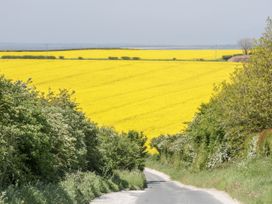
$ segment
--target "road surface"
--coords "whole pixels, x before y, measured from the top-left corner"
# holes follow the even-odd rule
[[[239,202],[233,200],[225,193],[213,190],[198,189],[193,187],[183,185],[177,182],[171,181],[168,176],[159,172],[147,168],[144,172],[147,180],[148,188],[143,191],[126,191],[114,193],[106,194],[95,200],[90,204],[235,204]]]

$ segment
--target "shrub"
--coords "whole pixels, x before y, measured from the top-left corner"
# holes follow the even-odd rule
[[[120,58],[116,57],[113,57],[109,56],[108,59],[111,60],[118,60]]]
[[[146,138],[143,134],[134,131],[130,131],[126,133],[119,134],[112,129],[108,128],[101,128],[99,131],[99,145],[98,147],[101,158],[100,163],[105,164],[100,171],[104,174],[111,174],[115,169],[127,170],[138,169],[143,170],[144,166],[145,159],[147,155],[145,144],[146,142]]]
[[[223,60],[228,61],[229,59],[233,57],[233,55],[223,55],[222,58]]]
[[[66,90],[61,90],[56,94],[50,91],[48,94],[41,94],[34,88],[30,86],[30,82],[25,83],[18,81],[14,83],[0,76],[0,156],[0,188],[16,183],[21,184],[35,180],[50,182],[61,180],[65,174],[80,171],[94,171],[108,175],[112,174],[116,169],[129,170],[138,169],[143,170],[146,153],[146,149],[145,145],[146,139],[143,134],[133,131],[120,134],[109,128],[99,128],[93,123],[79,110],[78,105],[73,99],[73,93]]]
[[[132,57],[132,60],[140,60],[142,58],[138,57]]]
[[[131,58],[127,56],[122,56],[121,59],[124,60],[130,60]]]
[[[53,182],[60,181],[66,174],[81,171],[94,171],[100,174],[109,176],[113,174],[116,169],[129,170],[138,169],[143,170],[146,154],[146,137],[141,133],[133,131],[120,134],[109,128],[99,128],[93,123],[79,110],[78,105],[74,102],[72,93],[65,90],[61,90],[56,94],[50,91],[48,94],[41,94],[34,88],[30,86],[30,82],[25,83],[18,81],[14,83],[0,76],[0,156],[0,189],[8,186],[12,184],[24,185],[26,183],[35,181],[48,182]]]
[[[59,56],[59,59],[64,59],[66,57],[62,56]]]
[[[66,172],[95,168],[95,163],[86,160],[87,156],[96,158],[93,156],[96,146],[96,127],[78,110],[77,105],[71,101],[71,95],[65,90],[60,91],[60,93],[56,95],[51,92],[47,95],[40,95],[37,91],[26,84],[19,81],[13,84],[12,82],[1,77],[0,80],[0,113],[2,116],[0,119],[0,142],[1,146],[0,153],[2,156],[0,159],[0,183],[4,186],[14,183],[20,182],[21,183],[35,179],[52,181],[62,178]],[[86,148],[86,139],[90,147]],[[93,149],[92,152],[87,149]]]

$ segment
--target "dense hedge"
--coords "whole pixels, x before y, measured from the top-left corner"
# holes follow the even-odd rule
[[[146,141],[146,137],[142,134],[134,131],[130,131],[127,133],[123,133],[120,135],[113,130],[109,128],[101,128],[99,132],[99,143],[98,147],[100,155],[100,161],[103,165],[100,166],[104,169],[99,170],[105,174],[112,173],[110,172],[114,169],[132,170],[135,169],[144,170],[144,163],[146,156],[146,149],[145,145]]]
[[[120,58],[116,57],[109,56],[108,59],[111,60],[118,60]]]
[[[143,159],[146,154],[144,144],[145,140],[145,136],[139,133],[133,132],[119,134],[113,130],[109,130],[105,128],[99,128],[92,122],[79,110],[77,105],[72,99],[73,95],[66,90],[62,90],[57,94],[50,92],[47,94],[41,94],[28,83],[24,83],[20,81],[14,82],[6,79],[2,76],[0,79],[0,177],[0,189],[12,184],[20,184],[31,181],[36,180],[55,182],[63,178],[65,174],[80,171],[95,171],[101,174],[103,173],[110,174],[116,169],[143,169]]]
[[[43,56],[27,55],[17,56],[9,55],[5,55],[0,58],[5,59],[58,59],[54,56]]]
[[[131,57],[126,56],[122,56],[121,59],[124,60],[131,60]]]
[[[232,55],[223,55],[222,58],[223,60],[227,61],[233,57],[239,56],[243,56],[243,54],[234,54]],[[250,56],[252,53],[249,53]]]
[[[194,169],[212,168],[230,160],[252,157],[260,155],[267,156],[272,155],[272,147],[271,132],[266,130],[272,127],[272,35],[272,22],[269,18],[266,31],[259,40],[257,46],[252,51],[252,55],[248,63],[244,63],[243,68],[238,68],[235,73],[231,76],[230,82],[224,82],[216,88],[216,92],[208,104],[202,104],[192,122],[190,122],[185,132],[178,134],[173,137],[162,136],[153,140],[152,145],[159,151],[162,160]]]
[[[223,60],[228,61],[229,59],[233,57],[233,55],[223,55],[222,58]]]

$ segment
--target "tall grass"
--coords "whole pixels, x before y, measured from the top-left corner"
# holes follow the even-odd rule
[[[147,163],[148,167],[159,170],[171,176],[175,180],[179,181],[186,184],[194,185],[200,187],[210,188],[214,188],[225,191],[235,198],[243,203],[250,204],[268,204],[272,203],[272,158],[264,158],[262,159],[257,159],[225,164],[219,168],[211,170],[204,170],[197,172],[192,172],[185,169],[181,167],[174,167],[170,164],[160,162],[153,159],[149,159]]]
[[[128,188],[132,190],[137,190],[144,189],[146,186],[146,182],[144,174],[140,171],[136,171],[128,172],[130,171],[125,171],[121,170],[123,171],[116,171],[115,174],[117,174],[119,177],[121,181],[125,181],[127,182],[127,186],[123,186],[123,188]]]
[[[96,197],[108,192],[117,191],[125,189],[143,189],[145,186],[145,179],[143,173],[139,171],[117,171],[110,177],[106,178],[99,176],[94,173],[90,172],[86,172],[84,173],[80,172],[72,174],[67,175],[65,179],[57,183],[45,183],[41,182],[31,183],[25,185],[19,186],[14,185],[10,186],[6,189],[0,195],[0,203],[2,204],[6,203],[17,204],[23,203],[40,204],[57,204],[55,203],[64,204],[83,204],[88,203]]]

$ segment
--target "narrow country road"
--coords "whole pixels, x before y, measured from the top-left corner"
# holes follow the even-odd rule
[[[94,200],[91,204],[233,204],[238,203],[230,198],[227,194],[223,194],[216,192],[207,192],[210,190],[203,190],[197,189],[193,187],[188,187],[178,183],[170,180],[168,176],[154,170],[146,168],[145,173],[148,185],[148,188],[143,191],[126,191],[114,193],[106,194]]]
[[[189,189],[183,188],[177,185],[173,182],[149,171],[145,171],[146,178],[148,183],[148,187],[145,193],[141,194],[136,201],[136,204],[171,204],[222,204],[217,200],[211,195],[205,192],[201,191],[194,191]]]

